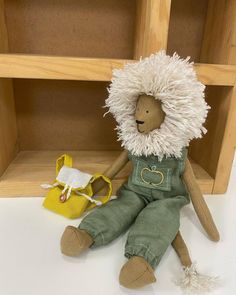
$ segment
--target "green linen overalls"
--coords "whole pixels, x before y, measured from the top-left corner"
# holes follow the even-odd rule
[[[127,182],[118,191],[118,198],[109,202],[105,205],[96,209],[84,218],[78,227],[84,230],[90,234],[94,242],[91,247],[92,248],[107,244],[112,241],[125,231],[132,225],[128,237],[125,248],[125,255],[128,259],[132,256],[141,256],[154,268],[157,266],[166,250],[175,237],[179,229],[180,221],[180,209],[185,205],[189,203],[189,195],[182,180],[182,175],[184,170],[187,150],[183,149],[181,158],[170,157],[164,158],[159,162],[157,156],[140,157],[134,156],[129,153],[129,158],[132,162],[133,166],[133,170]]]

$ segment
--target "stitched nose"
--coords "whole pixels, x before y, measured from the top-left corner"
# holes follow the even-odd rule
[[[143,124],[145,122],[143,121],[136,120],[136,123],[139,124]]]

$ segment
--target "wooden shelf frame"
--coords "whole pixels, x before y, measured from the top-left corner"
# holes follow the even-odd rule
[[[5,78],[28,78],[37,79],[70,80],[93,81],[109,81],[112,76],[112,70],[116,68],[121,68],[128,62],[132,62],[132,60],[113,59],[91,58],[67,57],[35,55],[13,54],[0,54],[0,77]]]
[[[127,63],[135,62],[136,60],[109,59],[95,58],[64,57],[36,55],[14,54],[0,54],[0,78],[14,78],[47,79],[94,81],[110,81],[112,76],[112,70],[116,68],[122,68]],[[200,81],[207,85],[216,85],[233,86],[236,79],[236,65],[228,65],[206,64],[196,63],[194,66]]]
[[[116,158],[121,152],[117,151],[51,151],[21,151],[9,166],[1,178],[0,185],[0,197],[14,197],[23,196],[27,197],[44,195],[46,191],[40,187],[41,184],[46,183],[53,183],[55,180],[55,171],[56,159],[62,154],[67,153],[71,155],[73,159],[73,166],[84,171],[93,174],[97,172],[103,172]],[[203,193],[211,193],[213,187],[214,181],[198,164],[192,162],[193,169]],[[130,162],[115,178],[113,181],[113,193],[115,193],[120,186],[129,176],[131,169]]]
[[[67,80],[90,81],[110,81],[113,68],[121,68],[127,63],[133,62],[162,49],[167,50],[167,45],[171,5],[171,0],[137,0],[136,30],[135,34],[134,55],[132,60],[69,57],[21,54],[8,54],[8,39],[4,13],[4,0],[0,0],[0,59],[0,177],[0,196],[36,196],[45,194],[38,185],[43,182],[53,180],[54,176],[55,159],[63,152],[58,151],[52,152],[47,151],[31,152],[18,151],[16,117],[12,82],[12,78]],[[225,131],[220,130],[223,134],[220,152],[217,162],[216,174],[213,178],[200,166],[192,161],[193,168],[203,193],[224,193],[227,187],[236,141],[236,65],[230,63],[234,55],[236,30],[234,10],[236,1],[232,0],[227,1],[217,0],[209,0],[209,4],[205,34],[203,41],[201,57],[206,62],[210,61],[212,63],[198,63],[194,65],[199,80],[206,85],[230,86],[230,92],[226,99],[228,104],[229,111],[226,115]],[[103,170],[113,160],[117,152],[87,152],[71,152],[79,161],[75,162],[75,166],[92,173],[94,168]],[[114,182],[116,188],[127,175],[126,169]],[[222,24],[224,18],[224,24],[221,30],[218,29]],[[212,30],[217,33],[209,34]],[[213,12],[216,8],[217,14]],[[226,54],[224,46],[227,47]],[[220,146],[215,138],[216,144]],[[220,39],[224,40],[223,45]],[[86,158],[86,163],[82,161]],[[227,112],[224,108],[222,111]]]
[[[12,79],[0,79],[0,176],[2,175],[8,166],[14,158],[18,151],[17,136],[17,125],[16,120],[15,105]],[[5,22],[4,7],[4,0],[0,0],[0,51],[6,53],[8,52],[8,41],[7,30]]]

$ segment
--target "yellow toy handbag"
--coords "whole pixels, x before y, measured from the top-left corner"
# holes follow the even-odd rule
[[[72,158],[68,155],[65,154],[58,158],[56,164],[56,175],[57,175],[55,183],[52,185],[42,185],[43,188],[48,188],[50,189],[45,198],[43,205],[46,208],[54,212],[62,215],[68,218],[74,219],[79,217],[86,211],[100,205],[104,204],[109,201],[111,196],[112,190],[112,185],[110,179],[99,173],[92,175],[82,172],[78,169],[72,168]],[[102,178],[108,187],[107,193],[105,196],[101,196],[93,198],[93,192],[92,185],[94,181],[98,179],[98,178]]]

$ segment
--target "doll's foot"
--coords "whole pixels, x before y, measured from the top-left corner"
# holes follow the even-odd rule
[[[86,250],[92,245],[93,241],[93,240],[89,234],[84,230],[82,230],[72,226],[67,226],[61,238],[61,252],[66,255],[69,256],[77,256],[79,255]]]
[[[138,288],[140,288],[152,283],[156,282],[156,278],[155,278],[153,269],[152,268],[149,264],[144,258],[137,256],[133,256],[124,264],[120,272],[119,281],[121,285],[127,288],[133,289]]]

